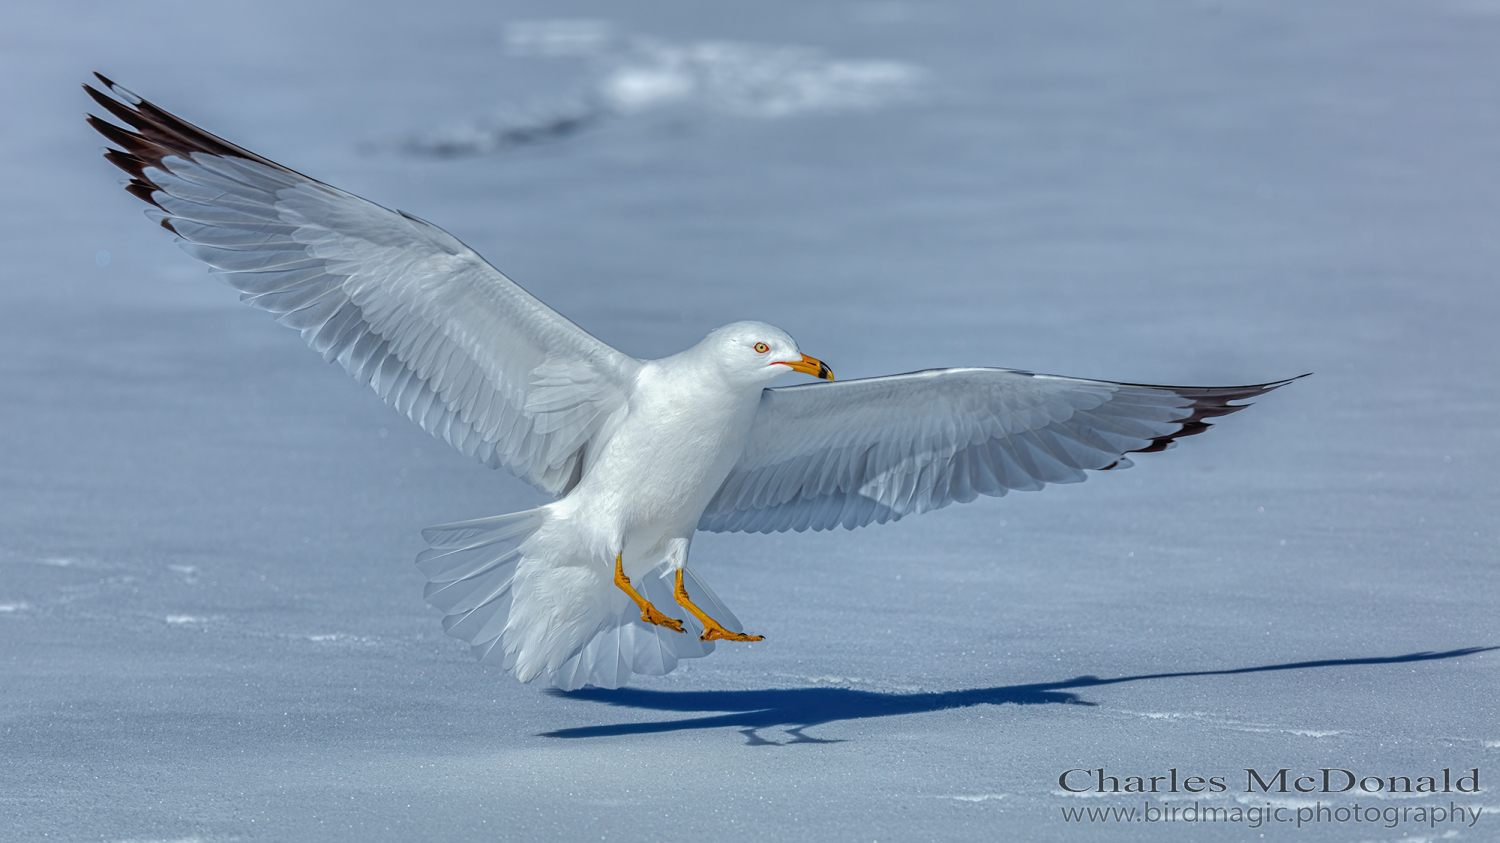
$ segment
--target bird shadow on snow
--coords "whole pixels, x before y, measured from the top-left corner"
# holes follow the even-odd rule
[[[1096,705],[1070,690],[1149,680],[1232,675],[1292,670],[1409,663],[1456,658],[1494,650],[1500,647],[1472,647],[1442,652],[1421,652],[1395,656],[1309,661],[1229,669],[1148,674],[1104,679],[1088,675],[1057,682],[993,687],[929,693],[886,693],[843,688],[801,688],[740,691],[663,691],[623,688],[618,690],[586,689],[570,692],[552,691],[564,699],[597,702],[613,706],[669,712],[725,712],[709,716],[654,722],[639,722],[571,728],[542,733],[543,738],[588,738],[736,727],[752,746],[839,742],[805,735],[804,729],[831,722],[917,714],[979,705],[1040,704]],[[782,742],[762,738],[760,730],[780,728],[792,739]]]

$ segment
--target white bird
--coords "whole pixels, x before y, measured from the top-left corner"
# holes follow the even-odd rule
[[[860,527],[991,495],[1085,480],[1085,471],[1127,467],[1127,453],[1160,451],[1253,398],[1290,381],[1235,387],[1170,387],[1059,377],[995,368],[943,369],[845,382],[766,388],[789,371],[834,380],[826,365],[803,354],[789,334],[761,322],[739,322],[717,329],[692,348],[659,360],[636,360],[604,344],[533,297],[444,230],[309,178],[205,132],[99,76],[110,96],[85,84],[88,94],[129,129],[89,116],[90,124],[116,145],[105,157],[132,176],[125,189],[154,206],[147,212],[254,307],[275,313],[313,348],[429,432],[490,467],[503,467],[557,500],[537,509],[430,528],[417,565],[429,579],[425,599],[445,613],[444,629],[523,682],[544,679],[563,689],[622,686],[632,674],[667,674],[680,659],[707,656],[717,640],[756,641],[687,564],[695,530],[763,532]],[[662,610],[675,604],[686,612],[685,624]]]

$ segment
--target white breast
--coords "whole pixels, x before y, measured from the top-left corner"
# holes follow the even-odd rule
[[[656,546],[662,539],[691,536],[703,511],[743,451],[759,396],[759,390],[732,389],[712,373],[680,357],[648,362],[640,371],[625,414],[595,454],[588,455],[580,483],[558,507],[580,523],[590,524],[591,544],[618,548],[621,541],[638,554]]]

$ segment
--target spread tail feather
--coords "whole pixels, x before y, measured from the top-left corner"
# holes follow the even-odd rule
[[[634,674],[661,675],[673,670],[681,659],[703,657],[714,651],[714,643],[698,641],[696,620],[686,616],[686,634],[641,622],[636,608],[599,565],[547,552],[546,541],[533,541],[548,523],[548,507],[428,528],[422,534],[431,547],[418,556],[417,565],[429,581],[423,593],[428,603],[443,611],[445,632],[470,644],[476,657],[528,682],[543,678],[564,691],[589,685],[618,689]],[[728,628],[739,629],[738,619],[690,569],[684,569],[685,583],[696,603]],[[675,607],[671,581],[657,570],[637,579],[636,587],[647,599],[668,613]]]

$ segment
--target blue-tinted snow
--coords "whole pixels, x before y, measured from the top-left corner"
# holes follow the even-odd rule
[[[1500,835],[1500,652],[1464,652],[1499,644],[1500,482],[1500,155],[1500,7],[1491,2],[691,3],[271,3],[248,5],[51,3],[12,10],[0,38],[4,275],[0,283],[0,808],[10,840],[716,839],[1351,840]],[[599,337],[639,357],[671,353],[733,318],[767,319],[848,378],[943,365],[1000,365],[1143,382],[1240,383],[1317,373],[1132,470],[847,534],[699,537],[693,558],[762,643],[732,648],[621,692],[554,696],[485,671],[440,630],[413,563],[424,525],[532,506],[534,492],[428,438],[204,274],[115,184],[77,87],[94,68],[220,134],[300,170],[443,225]],[[1480,767],[1486,792],[1477,798],[1365,799],[1368,804],[1489,806],[1476,827],[1067,825],[1060,806],[1134,806],[1137,798],[1063,796],[1060,772],[1104,765],[1112,775],[1225,775],[1238,791],[1243,769],[1342,767],[1384,776]],[[599,117],[550,136],[503,137],[582,107]],[[480,142],[431,153],[420,141],[466,131]],[[1253,807],[1264,800],[1230,792],[1204,804]]]

